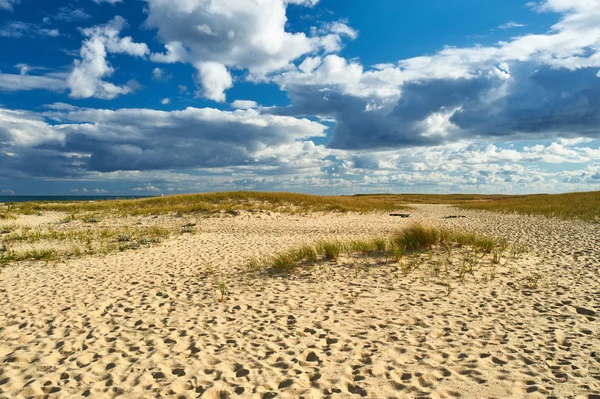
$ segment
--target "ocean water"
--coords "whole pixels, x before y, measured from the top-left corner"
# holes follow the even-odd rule
[[[106,200],[123,199],[148,198],[148,196],[22,196],[15,195],[11,196],[0,196],[0,203],[15,202],[41,201],[48,202],[60,202],[91,201],[99,201]]]

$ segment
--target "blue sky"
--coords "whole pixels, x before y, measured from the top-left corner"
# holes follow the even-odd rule
[[[421,192],[520,193],[600,190],[600,24],[600,0],[481,1],[471,0],[396,1],[290,0],[0,0],[0,195],[73,194],[149,195],[224,190],[262,190],[341,194],[372,192]]]

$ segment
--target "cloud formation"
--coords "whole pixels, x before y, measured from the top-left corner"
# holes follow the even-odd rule
[[[114,69],[106,59],[107,53],[124,54],[139,57],[149,54],[149,47],[144,43],[135,43],[132,38],[128,36],[123,38],[119,37],[121,32],[126,26],[126,22],[121,16],[116,16],[109,23],[81,30],[85,38],[80,51],[80,59],[75,60],[73,69],[67,80],[67,84],[70,90],[70,98],[85,98],[94,97],[102,99],[112,99],[120,95],[131,93],[133,88],[129,86],[118,86],[102,79],[113,75]]]
[[[35,24],[22,22],[18,21],[11,21],[0,27],[0,37],[12,38],[31,37],[57,37],[61,34],[58,29],[53,29],[43,28]]]
[[[20,70],[20,74],[8,74],[0,72],[0,91],[6,91],[10,92],[15,91],[24,91],[40,89],[55,91],[61,91],[66,89],[66,74],[59,72],[48,72],[42,75],[30,75],[31,68],[25,65],[17,65]],[[35,70],[39,68],[34,68]]]
[[[557,12],[563,15],[547,34],[526,35],[488,47],[456,48],[448,47],[433,55],[402,60],[393,65],[385,64],[366,71],[358,61],[349,61],[337,55],[306,58],[296,67],[272,78],[287,93],[291,102],[291,106],[275,108],[270,112],[283,115],[316,115],[335,119],[336,123],[330,147],[342,149],[380,149],[443,144],[467,138],[476,139],[510,139],[564,137],[598,137],[600,133],[600,82],[597,76],[600,60],[600,2],[581,0],[573,1],[547,0],[534,6],[540,12]]]
[[[219,102],[225,101],[225,91],[232,86],[229,69],[248,70],[251,79],[260,79],[270,72],[288,68],[292,62],[303,55],[321,50],[328,52],[338,51],[341,47],[341,36],[356,38],[356,31],[341,22],[328,25],[323,31],[315,32],[310,38],[303,32],[293,33],[286,31],[286,9],[289,4],[313,7],[318,1],[267,0],[258,2],[251,1],[209,0],[146,0],[148,7],[148,17],[146,23],[148,27],[157,29],[159,38],[165,43],[166,52],[152,54],[151,59],[156,62],[172,63],[177,62],[191,63],[197,68],[199,81],[206,97]],[[213,83],[215,77],[217,82]]]
[[[305,119],[261,114],[253,110],[222,111],[208,108],[188,108],[184,110],[168,112],[145,109],[121,109],[116,111],[93,109],[74,109],[70,107],[52,106],[59,111],[40,114],[31,112],[0,109],[0,154],[2,158],[2,170],[4,174],[31,175],[47,175],[76,176],[84,172],[110,172],[124,170],[143,170],[185,168],[210,168],[271,162],[263,158],[270,148],[295,142],[306,138],[323,136],[326,126]],[[49,170],[43,164],[56,166]]]
[[[9,10],[9,11],[13,10],[14,5],[19,3],[21,1],[19,0],[0,0],[0,10]]]

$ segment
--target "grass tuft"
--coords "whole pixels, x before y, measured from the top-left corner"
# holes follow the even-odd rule
[[[579,219],[591,222],[600,222],[600,191],[592,192],[573,193],[549,195],[545,194],[498,198],[481,201],[460,204],[459,207],[467,209],[478,209],[504,213],[519,213],[529,215],[541,215],[549,217],[554,217],[562,219]]]
[[[411,254],[410,261],[401,265],[405,274],[417,267],[418,254],[426,251],[431,256],[430,249],[435,246],[446,249],[450,263],[452,246],[468,246],[473,248],[473,254],[463,260],[462,274],[470,273],[477,264],[478,259],[476,255],[480,251],[484,253],[490,253],[495,250],[503,252],[508,244],[503,240],[496,241],[491,238],[468,233],[436,228],[420,224],[414,224],[388,238],[379,238],[343,242],[339,240],[319,241],[315,246],[307,245],[280,253],[264,261],[252,259],[248,266],[248,270],[254,272],[266,268],[282,273],[292,273],[300,264],[313,264],[320,260],[327,260],[336,262],[344,251],[349,255],[356,254],[363,254],[368,255],[377,254],[385,257],[386,261],[393,258],[399,264],[406,255]],[[522,253],[522,249],[518,247],[513,250],[513,258]],[[439,275],[440,270],[434,272]]]

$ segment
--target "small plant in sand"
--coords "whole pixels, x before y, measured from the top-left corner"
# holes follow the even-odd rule
[[[218,285],[217,287],[220,295],[219,302],[223,303],[225,300],[225,296],[227,295],[228,291],[228,289],[225,281],[221,279],[218,283]]]
[[[117,241],[120,242],[127,242],[131,241],[133,237],[133,233],[129,232],[122,232],[117,235]]]
[[[517,260],[521,258],[521,256],[527,252],[527,248],[523,245],[519,244],[511,247],[511,256],[512,260]]]
[[[95,215],[89,215],[85,217],[84,216],[83,221],[86,223],[98,223],[101,221],[100,217],[99,217]]]
[[[248,264],[247,267],[247,273],[251,274],[258,273],[261,269],[262,271],[262,262],[257,258],[252,258]]]
[[[450,296],[451,293],[453,289],[451,285],[450,268],[450,263],[446,261],[444,271],[445,276],[446,296]]]
[[[522,284],[524,288],[534,290],[532,289],[537,289],[539,284],[539,280],[541,279],[541,275],[538,273],[534,273],[525,277]]]
[[[492,263],[497,265],[498,264],[500,263],[502,256],[502,252],[498,249],[496,250],[494,250],[492,254]]]
[[[180,229],[180,233],[184,234],[189,233],[194,233],[195,231],[194,227],[190,226],[184,226]]]
[[[318,244],[318,248],[320,248],[325,256],[325,258],[330,260],[337,261],[341,252],[344,248],[341,242],[335,241],[325,241]]]

